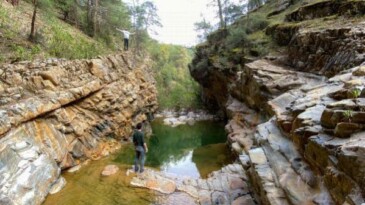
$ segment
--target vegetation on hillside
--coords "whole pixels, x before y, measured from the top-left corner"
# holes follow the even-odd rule
[[[73,59],[80,58],[88,58],[103,54],[111,53],[115,50],[102,41],[94,39],[82,32],[72,25],[59,20],[56,12],[47,10],[39,10],[36,25],[36,31],[32,40],[29,40],[29,37],[31,28],[32,5],[26,2],[21,1],[19,5],[14,7],[5,2],[0,2],[0,62],[13,62],[26,60],[41,59],[53,57]]]
[[[189,63],[190,63],[193,55],[192,50],[186,48],[181,46],[165,44],[159,44],[155,42],[151,42],[148,49],[154,62],[153,66],[155,73],[155,78],[157,82],[158,96],[159,105],[163,108],[197,108],[201,106],[199,95],[199,86],[191,77],[187,68]]]
[[[307,0],[306,2],[298,0],[278,1],[280,0],[270,0],[266,1],[262,0],[249,0],[239,6],[248,12],[238,17],[236,15],[234,22],[224,27],[221,26],[215,27],[209,22],[203,21],[195,24],[197,30],[201,32],[199,38],[206,37],[205,42],[197,46],[197,49],[204,49],[211,55],[209,59],[210,63],[226,69],[241,69],[244,63],[253,59],[262,57],[270,53],[274,54],[281,51],[277,39],[274,39],[271,33],[272,28],[279,25],[298,26],[294,23],[289,22],[285,23],[286,15],[294,11],[304,4],[321,1],[319,0]],[[206,69],[208,62],[202,61],[196,65],[191,67],[191,69]],[[214,27],[216,29],[212,31]]]
[[[187,66],[192,57],[192,52],[187,48],[180,46],[160,44],[150,38],[148,33],[152,31],[152,27],[161,26],[158,16],[156,15],[157,9],[151,1],[137,1],[132,5],[128,5],[122,1],[112,0],[84,0],[80,1],[68,0],[25,0],[13,5],[5,1],[0,2],[0,63],[6,63],[26,60],[43,59],[53,57],[71,59],[90,58],[115,52],[122,49],[123,36],[115,28],[128,29],[135,34],[131,36],[131,52],[139,56],[145,57],[150,56],[154,62],[153,67],[159,93],[160,108],[191,107],[199,107],[197,84],[191,79]],[[32,18],[36,10],[36,19]]]
[[[239,18],[233,23],[225,27],[221,27],[210,33],[207,37],[205,42],[197,46],[197,54],[190,65],[191,74],[200,73],[200,77],[213,70],[218,70],[233,74],[243,69],[245,64],[267,56],[268,59],[299,69],[305,69],[325,75],[329,77],[340,70],[342,70],[352,67],[362,60],[352,64],[350,59],[358,59],[357,56],[361,56],[361,50],[350,50],[356,44],[345,46],[350,40],[344,40],[345,44],[337,45],[334,40],[334,45],[326,46],[331,43],[331,38],[347,38],[340,35],[351,36],[352,31],[346,31],[351,27],[357,28],[359,23],[365,20],[364,1],[350,0],[337,1],[315,0],[288,0],[284,1],[274,0],[267,0],[264,5],[254,7],[252,10]],[[349,57],[337,60],[340,52],[336,49],[348,53]],[[199,25],[203,34],[210,22],[203,22]],[[333,52],[337,53],[335,58],[331,57],[334,53]],[[346,47],[349,51],[341,50]],[[252,0],[248,0],[248,5]],[[351,39],[356,37],[348,37]]]
[[[201,32],[200,38],[205,36],[207,41],[215,42],[219,39],[224,42],[220,42],[220,47],[231,51],[240,55],[244,52],[246,56],[251,56],[258,57],[267,54],[269,50],[268,46],[274,46],[269,37],[265,35],[265,29],[273,22],[280,21],[283,16],[274,16],[272,19],[267,17],[269,13],[276,9],[273,5],[278,6],[279,2],[275,0],[267,2],[265,6],[261,7],[266,1],[260,0],[250,0],[246,2],[238,4],[230,3],[225,6],[223,4],[223,11],[224,11],[231,7],[238,8],[242,11],[251,11],[245,14],[236,12],[234,16],[223,13],[224,19],[229,19],[230,21],[221,23],[218,27],[211,26],[210,22],[203,21],[195,24],[196,29]],[[215,27],[215,31],[209,33],[208,31],[212,31]]]
[[[249,0],[245,1],[233,0],[214,0],[217,2],[223,2],[221,11],[229,11],[229,7],[238,8],[244,13],[235,13],[235,15],[231,16],[223,12],[223,19],[233,19],[233,21],[224,22],[217,26],[215,26],[204,18],[195,24],[196,30],[200,31],[200,39],[209,41],[213,44],[217,42],[217,38],[221,37],[219,44],[220,50],[222,55],[235,53],[244,54],[247,59],[252,59],[261,57],[270,53],[274,54],[281,51],[280,46],[284,45],[277,37],[281,34],[286,35],[285,46],[290,40],[291,36],[286,33],[280,33],[280,30],[294,30],[300,28],[316,29],[332,27],[336,27],[336,25],[342,25],[345,21],[344,16],[348,15],[352,22],[357,21],[362,21],[364,18],[362,14],[365,13],[361,9],[356,7],[345,6],[347,2],[351,3],[355,0],[337,1],[332,2],[333,6],[344,4],[345,10],[328,16],[318,18],[316,17],[305,19],[302,21],[288,20],[299,8],[303,9],[309,7],[308,9],[319,3],[326,3],[326,0],[288,0],[284,1],[278,0]],[[320,8],[316,15],[321,16]],[[279,27],[279,32],[275,29]],[[285,36],[279,36],[281,38],[285,38]],[[221,36],[222,33],[227,35]]]

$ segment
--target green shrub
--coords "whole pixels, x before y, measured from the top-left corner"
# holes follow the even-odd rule
[[[9,15],[7,11],[7,10],[4,9],[1,5],[0,3],[0,28],[4,27],[4,24],[6,20],[7,20]]]
[[[238,27],[230,29],[229,34],[227,38],[226,43],[227,47],[230,49],[241,47],[243,47],[243,43],[246,41],[247,37],[246,28],[244,27]]]
[[[251,55],[257,57],[263,56],[267,54],[268,54],[269,51],[268,51],[267,47],[266,47],[263,45],[259,43],[255,43],[257,44],[253,44],[253,45],[249,52],[250,54]]]
[[[25,60],[29,59],[29,53],[26,48],[20,45],[13,44],[12,46],[11,44],[11,49],[13,50],[14,54],[14,59],[21,60]]]
[[[349,121],[350,123],[353,116],[353,111],[351,110],[345,110],[347,111],[343,112],[343,117]]]
[[[269,23],[265,16],[261,15],[254,15],[249,18],[246,23],[246,33],[249,34],[256,32],[256,31],[265,29],[269,24]]]
[[[352,97],[356,99],[357,98],[361,95],[361,91],[363,91],[359,88],[355,88],[351,90],[351,93]]]
[[[40,53],[42,49],[40,45],[37,44],[31,47],[31,53],[32,55],[36,55]]]
[[[193,68],[192,66],[192,71],[195,70],[202,70],[207,69],[209,65],[208,63],[208,59],[204,58],[205,59],[201,59]]]
[[[42,50],[41,46],[37,44],[27,47],[26,46],[13,44],[12,46],[11,44],[11,49],[13,53],[13,57],[14,59],[19,61],[26,60],[31,60],[35,58],[35,56],[39,54]],[[3,60],[5,60],[4,58]]]

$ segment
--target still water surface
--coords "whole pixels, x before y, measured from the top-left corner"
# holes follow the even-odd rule
[[[159,121],[152,122],[153,135],[148,141],[149,151],[146,158],[146,166],[169,173],[178,174],[195,178],[206,178],[209,173],[213,171],[218,170],[223,166],[232,162],[232,158],[225,144],[226,139],[224,129],[224,124],[210,121],[198,122],[194,126],[182,125],[174,128],[164,125]],[[127,176],[126,173],[133,163],[134,155],[133,145],[124,145],[118,153],[101,160],[92,162],[75,173],[64,173],[63,175],[67,181],[66,187],[60,192],[54,195],[49,195],[43,205],[90,205],[143,204],[154,204],[159,195],[152,191],[146,189],[134,188],[129,185],[130,181],[134,174]],[[120,171],[115,175],[103,178],[100,174],[104,167],[110,164],[114,164],[120,167]]]

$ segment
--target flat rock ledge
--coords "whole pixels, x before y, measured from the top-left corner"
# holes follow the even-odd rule
[[[131,185],[138,187],[141,187],[157,191],[163,194],[158,203],[176,205],[197,204],[207,205],[214,204],[243,204],[252,205],[256,204],[249,189],[248,180],[247,176],[241,164],[230,164],[217,171],[210,174],[209,178],[205,179],[194,179],[190,177],[170,174],[152,170],[147,168],[144,173],[138,174],[131,180]]]

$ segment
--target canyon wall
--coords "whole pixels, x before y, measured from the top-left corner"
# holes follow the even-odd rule
[[[97,159],[108,154],[113,149],[117,147],[121,139],[128,139],[132,131],[132,126],[147,119],[148,115],[157,109],[157,103],[155,83],[149,66],[150,62],[146,60],[140,62],[125,54],[119,54],[88,60],[76,60],[50,59],[46,61],[22,62],[14,64],[2,65],[0,71],[0,204],[41,204],[49,192],[54,192],[65,181],[60,175],[61,171],[80,164],[87,159]]]
[[[286,22],[267,28],[266,33],[283,46],[278,49],[286,50],[279,55],[272,55],[243,62],[227,61],[218,59],[230,59],[228,48],[225,44],[226,31],[220,30],[211,35],[206,42],[197,48],[197,53],[190,66],[191,75],[202,85],[205,102],[224,112],[228,119],[226,127],[228,141],[232,149],[238,156],[249,177],[251,190],[255,193],[255,200],[260,204],[324,204],[341,204],[362,205],[365,201],[365,65],[363,40],[365,33],[362,27],[364,21],[360,18],[346,23],[334,22],[332,26],[312,28],[308,25],[316,18],[327,17],[325,12],[322,16],[317,12],[311,13],[314,8],[326,10],[318,5],[303,6],[287,16]],[[292,24],[287,21],[303,21],[311,18],[310,22]],[[353,6],[362,8],[363,2],[355,2]],[[317,4],[332,5],[328,0]],[[363,15],[362,10],[355,15]]]

